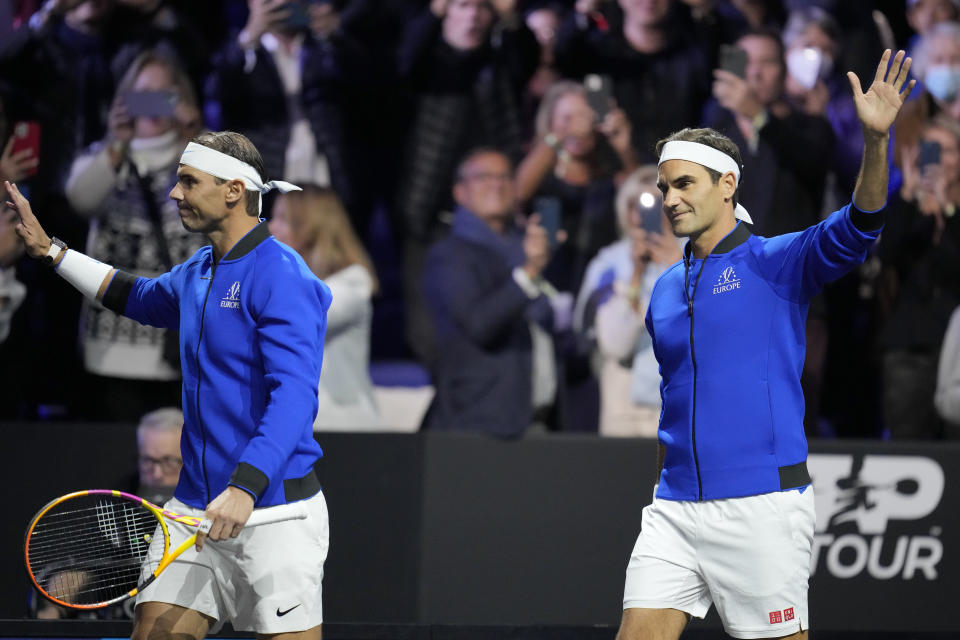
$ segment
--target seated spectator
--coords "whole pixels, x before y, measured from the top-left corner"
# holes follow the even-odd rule
[[[656,436],[659,424],[660,404],[660,376],[651,341],[644,326],[646,309],[654,284],[666,268],[682,258],[680,247],[662,213],[662,201],[657,186],[658,173],[656,165],[646,165],[629,176],[617,193],[617,215],[621,236],[620,240],[602,249],[589,264],[574,312],[574,328],[594,344],[598,361],[601,402],[599,433],[605,436]],[[658,231],[653,232],[651,220],[655,221]]]
[[[404,25],[399,54],[399,74],[412,94],[413,112],[408,129],[405,153],[399,176],[397,213],[403,253],[407,335],[412,351],[429,367],[435,349],[426,308],[421,296],[420,279],[427,248],[447,231],[442,216],[454,207],[448,187],[453,181],[457,161],[476,146],[491,146],[504,150],[515,163],[523,150],[522,92],[539,61],[540,51],[535,37],[519,17],[512,1],[494,3],[489,0],[434,0]]]
[[[184,420],[182,412],[174,407],[165,407],[153,411],[141,417],[136,430],[137,446],[137,473],[130,478],[129,485],[118,489],[134,494],[161,507],[173,497],[183,462],[181,457],[180,440]],[[33,617],[40,619],[80,618],[89,619],[132,619],[136,600],[131,598],[118,605],[88,612],[59,606],[41,597],[34,589],[31,594],[30,603]],[[66,584],[75,585],[83,581],[74,577]],[[58,575],[50,579],[57,580]]]
[[[597,0],[584,0],[575,4],[576,10],[564,20],[557,38],[556,55],[558,67],[565,76],[580,79],[589,74],[606,74],[612,78],[614,98],[633,124],[631,132],[633,147],[639,155],[639,162],[657,161],[652,148],[665,131],[678,130],[699,120],[709,84],[708,58],[694,40],[693,30],[684,30],[683,23],[675,19],[676,11],[671,0],[607,3]]]
[[[348,431],[375,430],[381,426],[381,418],[374,396],[369,371],[370,330],[373,312],[371,298],[377,291],[378,283],[371,260],[354,232],[341,202],[331,189],[305,185],[302,191],[293,191],[280,196],[273,207],[270,228],[275,237],[299,252],[311,270],[328,285],[334,299],[328,311],[325,344],[318,393],[319,408],[313,424],[315,431]]]
[[[951,315],[940,352],[939,359],[936,390],[934,400],[939,415],[945,423],[944,436],[950,439],[960,438],[960,306]]]
[[[179,158],[187,141],[199,131],[200,115],[189,79],[174,60],[149,51],[139,56],[120,83],[111,110],[108,137],[75,158],[66,187],[67,197],[76,213],[91,220],[86,252],[92,257],[140,276],[154,277],[192,256],[204,243],[203,237],[185,231],[176,204],[167,196],[175,183]],[[95,376],[90,393],[91,418],[109,420],[131,420],[158,406],[180,402],[179,345],[174,333],[143,325],[105,310],[101,305],[84,300],[81,337],[85,368]],[[173,105],[141,104],[159,94],[141,92],[166,92]],[[137,98],[135,104],[128,105],[125,100]]]
[[[137,428],[138,462],[137,488],[133,493],[153,503],[161,506],[173,497],[183,463],[180,451],[180,440],[184,419],[181,411],[173,407],[166,407],[152,411],[141,418]]]
[[[937,386],[937,365],[942,343],[951,315],[960,302],[960,219],[954,214],[960,205],[960,127],[951,119],[939,118],[924,128],[921,141],[940,145],[939,160],[921,166],[919,149],[907,147],[900,163],[904,178],[901,189],[888,206],[888,216],[878,248],[884,271],[883,301],[889,309],[881,335],[884,381],[883,405],[885,425],[894,439],[936,438],[942,436],[942,426],[934,407],[934,393]]]
[[[616,216],[613,205],[617,186],[637,164],[631,141],[631,124],[622,109],[611,107],[601,122],[588,102],[585,86],[571,81],[561,81],[549,89],[541,104],[536,121],[537,142],[520,164],[516,174],[518,200],[534,213],[541,206],[552,206],[560,211],[560,228],[566,232],[568,241],[559,246],[544,274],[554,287],[564,291],[577,291],[586,265],[598,250],[616,239]]]
[[[521,437],[532,424],[547,421],[556,393],[556,366],[551,335],[554,327],[554,315],[541,274],[549,258],[549,243],[546,232],[534,215],[527,223],[525,233],[514,227],[516,203],[511,162],[504,153],[481,148],[468,154],[458,167],[454,193],[457,204],[450,236],[430,248],[423,276],[425,298],[435,326],[437,345],[435,373],[436,395],[423,427],[428,429],[474,431],[502,437]]]

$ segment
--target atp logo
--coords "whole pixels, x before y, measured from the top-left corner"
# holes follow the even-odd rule
[[[227,295],[221,299],[220,307],[227,308],[239,309],[240,304],[239,299],[240,285],[240,281],[235,281],[229,289]]]
[[[812,569],[815,571],[822,551],[827,569],[836,578],[851,578],[865,571],[873,578],[888,579],[899,576],[908,579],[920,574],[931,581],[937,577],[937,566],[943,554],[943,543],[939,538],[940,526],[930,527],[928,536],[919,531],[893,539],[887,532],[891,522],[899,523],[919,520],[933,514],[940,503],[945,485],[944,471],[934,459],[918,456],[814,454],[809,457],[808,464],[814,485],[816,522]]]
[[[733,267],[728,265],[721,273],[718,277],[716,285],[713,288],[713,295],[730,291],[741,288],[741,281],[737,276]]]

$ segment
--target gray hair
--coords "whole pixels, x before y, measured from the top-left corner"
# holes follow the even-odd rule
[[[538,138],[544,137],[551,129],[553,117],[557,102],[563,97],[570,94],[577,94],[586,98],[586,90],[582,84],[571,80],[560,80],[549,87],[541,101],[535,119],[535,131]]]
[[[165,431],[181,431],[184,421],[184,417],[180,409],[173,407],[165,407],[150,412],[142,416],[138,425],[137,430],[138,437],[144,431],[148,430]]]
[[[931,49],[934,39],[943,37],[954,39],[952,40],[960,46],[960,23],[954,22],[943,22],[937,24],[926,34],[921,37],[912,56],[913,60],[913,65],[911,70],[914,77],[919,78],[923,78],[929,66],[929,62],[931,55]]]

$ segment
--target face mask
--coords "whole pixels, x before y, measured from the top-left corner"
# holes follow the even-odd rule
[[[816,84],[819,77],[819,73],[822,56],[819,50],[814,48],[801,48],[789,51],[786,57],[786,64],[789,75],[799,84],[806,89],[812,89]]]
[[[928,69],[924,78],[924,83],[928,91],[937,99],[943,101],[949,101],[954,99],[957,95],[960,88],[960,67],[948,65],[936,65]]]

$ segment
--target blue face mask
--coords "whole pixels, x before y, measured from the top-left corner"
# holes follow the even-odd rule
[[[924,78],[924,83],[928,91],[937,99],[943,101],[949,101],[954,99],[960,90],[960,67],[948,65],[937,65],[929,68]]]

